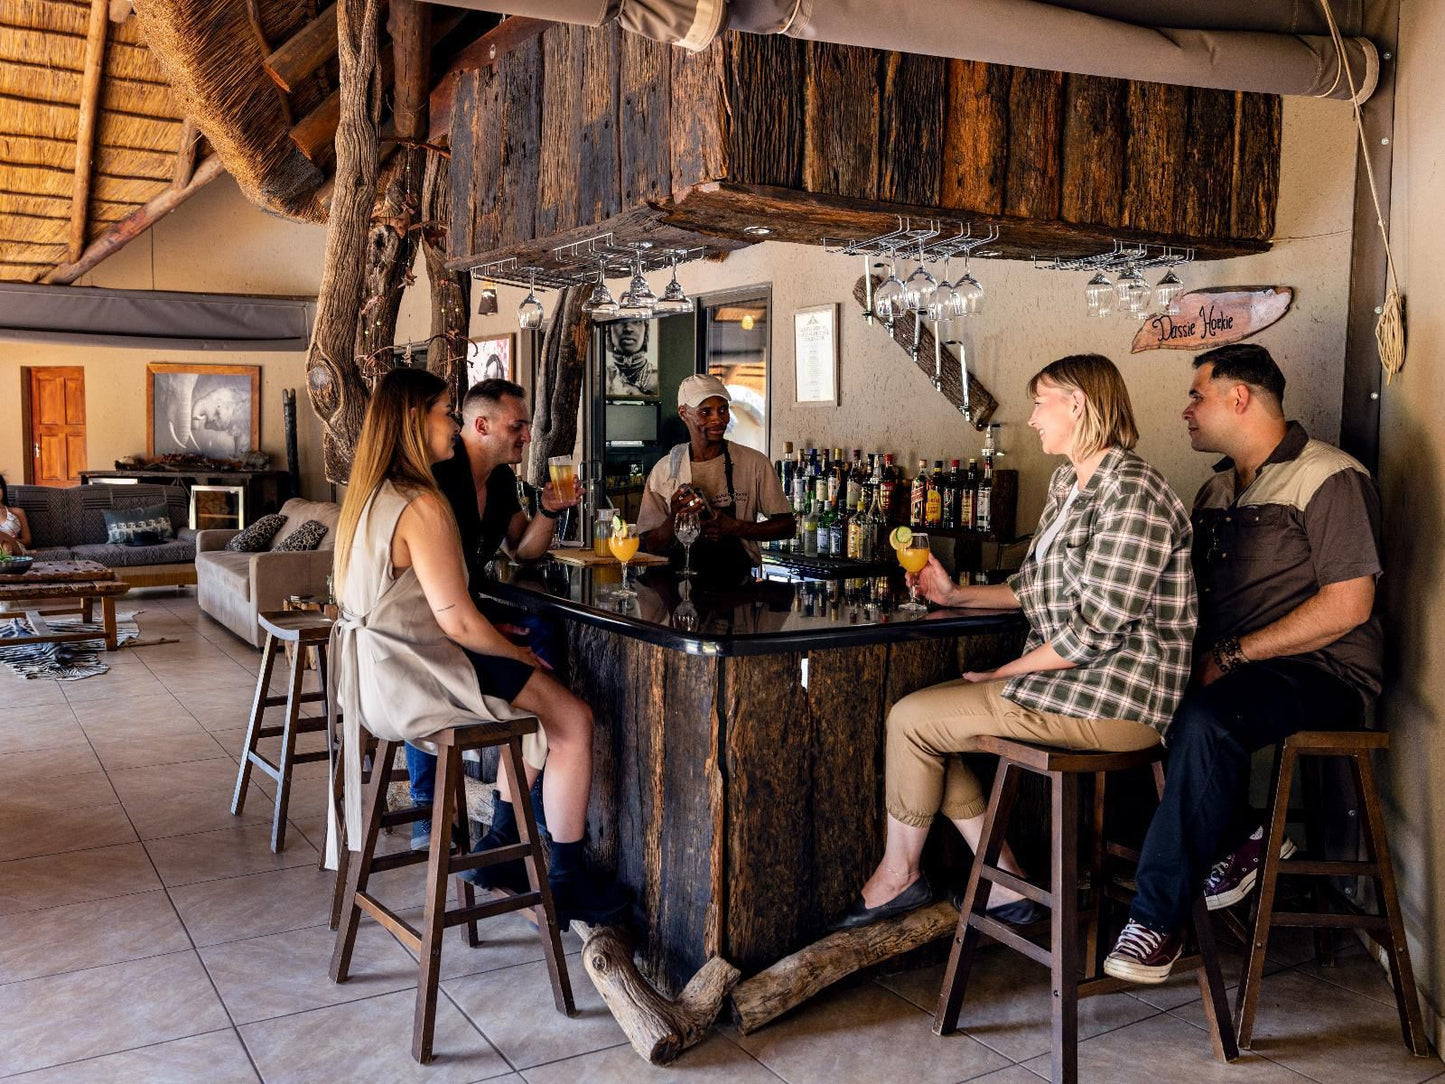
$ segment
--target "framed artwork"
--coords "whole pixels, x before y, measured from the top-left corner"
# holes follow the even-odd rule
[[[839,349],[838,338],[838,303],[798,309],[795,314],[795,379],[796,401],[801,404],[811,403],[837,405]]]
[[[600,325],[599,332],[603,361],[604,397],[608,399],[658,400],[660,395],[657,319],[649,320],[618,320]]]
[[[486,379],[516,380],[516,333],[508,333],[503,335],[470,341],[467,347],[467,387]]]
[[[217,459],[235,459],[260,448],[260,366],[218,365],[174,363],[149,363],[147,367],[147,455],[154,456],[172,453],[197,455]]]

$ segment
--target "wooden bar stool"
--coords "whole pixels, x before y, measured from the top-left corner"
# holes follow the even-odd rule
[[[557,1010],[571,1017],[575,1009],[541,844],[525,780],[521,739],[539,726],[534,718],[505,722],[490,722],[444,730],[428,737],[438,748],[437,780],[430,812],[432,827],[430,850],[376,855],[377,839],[383,826],[412,823],[429,814],[415,807],[387,812],[385,797],[401,742],[377,740],[363,794],[363,836],[359,851],[345,857],[346,890],[329,976],[338,983],[347,979],[360,918],[364,911],[388,930],[399,942],[419,954],[419,977],[412,1046],[413,1057],[422,1064],[431,1061],[443,931],[461,925],[468,945],[479,944],[477,921],[526,908],[535,911]],[[514,794],[527,796],[516,803],[520,843],[474,855],[452,844],[468,838],[462,767],[462,752],[505,745],[501,761]],[[427,862],[424,915],[420,931],[367,891],[372,873]],[[458,879],[460,907],[446,909],[447,878],[465,871],[519,859],[524,860],[530,891],[477,904],[473,885]]]
[[[1277,748],[1260,879],[1252,914],[1252,935],[1246,941],[1248,956],[1237,999],[1236,1028],[1240,1047],[1250,1046],[1270,931],[1277,926],[1323,929],[1362,929],[1387,955],[1405,1045],[1415,1056],[1429,1056],[1407,945],[1371,753],[1388,748],[1389,735],[1382,731],[1349,731],[1302,731],[1287,738]],[[1283,861],[1278,857],[1285,833],[1291,786],[1296,765],[1302,757],[1349,759],[1364,813],[1361,828],[1367,861],[1324,860],[1314,856]],[[1383,914],[1366,914],[1352,902],[1336,895],[1344,910],[1337,912],[1287,912],[1274,909],[1279,875],[1319,878],[1338,876],[1372,878]],[[1318,791],[1308,797],[1317,800]]]
[[[1057,1084],[1073,1084],[1077,1079],[1077,1013],[1079,999],[1129,989],[1133,985],[1100,974],[1106,945],[1100,936],[1104,903],[1127,903],[1130,895],[1107,884],[1105,865],[1109,856],[1137,863],[1138,851],[1105,840],[1104,829],[1108,774],[1152,765],[1158,792],[1163,788],[1162,747],[1122,753],[1066,751],[997,737],[976,738],[970,752],[995,754],[1000,758],[978,851],[975,856],[935,1014],[934,1033],[947,1036],[957,1028],[970,970],[983,934],[1052,970],[1052,1080]],[[996,866],[1005,840],[1008,822],[1024,771],[1048,777],[1052,794],[1051,886],[1047,891]],[[1196,969],[1215,1056],[1226,1062],[1237,1057],[1225,989],[1202,893],[1192,912],[1197,951],[1178,960],[1176,970]],[[1047,948],[1028,939],[1015,928],[985,915],[991,881],[1051,909],[1051,938]],[[1092,775],[1094,784],[1091,822],[1089,907],[1080,908],[1079,853],[1080,779]],[[1081,940],[1080,920],[1087,924]]]
[[[325,658],[332,621],[317,612],[262,612],[257,621],[266,632],[261,665],[231,806],[232,815],[242,814],[253,765],[277,782],[270,847],[277,854],[284,849],[292,770],[294,764],[328,760],[327,750],[296,753],[297,734],[327,731],[326,717],[300,718],[300,706],[305,703],[324,702],[326,682]],[[286,696],[270,696],[269,688],[278,653],[292,644],[289,681]],[[321,691],[302,693],[307,647],[316,649]],[[261,737],[281,736],[281,749],[277,762],[268,761],[257,749]],[[284,706],[285,710],[281,725],[264,725],[265,709]]]

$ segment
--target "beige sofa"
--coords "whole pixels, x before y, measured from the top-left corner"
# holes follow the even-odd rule
[[[259,612],[280,610],[285,599],[292,595],[324,596],[332,566],[334,541],[340,508],[337,504],[291,499],[280,510],[288,518],[271,542],[273,547],[308,520],[317,520],[329,529],[315,551],[287,552],[264,551],[249,553],[227,551],[223,546],[238,532],[231,530],[203,530],[197,533],[195,565],[198,603],[203,611],[254,646],[261,647],[265,639],[256,619]]]

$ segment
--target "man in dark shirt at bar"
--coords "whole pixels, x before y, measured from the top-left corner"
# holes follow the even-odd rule
[[[548,551],[558,514],[578,503],[577,495],[558,495],[549,484],[540,496],[540,514],[529,521],[518,498],[518,480],[512,466],[521,462],[532,435],[524,388],[503,379],[488,379],[471,386],[461,402],[462,423],[452,459],[435,464],[432,475],[454,511],[468,568],[469,587],[474,596],[484,588],[486,566],[503,548],[520,560],[537,559]],[[483,614],[512,639],[527,644],[547,665],[555,665],[555,649],[544,623],[514,609],[486,599],[479,604]],[[515,818],[504,776],[499,774],[491,827],[481,849],[515,842]],[[436,758],[408,744],[406,751],[413,803],[430,805],[434,783]],[[538,733],[525,743],[529,785],[534,781],[545,759],[545,741]],[[478,881],[488,888],[502,875],[519,873],[521,863],[476,871]],[[412,847],[417,850],[429,846],[430,822],[422,821],[413,824]]]
[[[1253,890],[1262,858],[1263,832],[1248,815],[1247,796],[1251,753],[1301,730],[1361,726],[1365,705],[1380,692],[1382,672],[1381,623],[1374,611],[1380,560],[1378,491],[1365,467],[1339,449],[1311,438],[1282,412],[1285,378],[1265,348],[1238,343],[1197,356],[1185,421],[1195,450],[1226,454],[1195,499],[1193,562],[1198,583],[1200,615],[1195,645],[1195,681],[1164,736],[1168,747],[1167,786],[1144,842],[1130,918],[1104,968],[1112,977],[1142,983],[1163,983],[1182,949],[1182,930],[1202,886],[1210,910],[1231,906]],[[1282,857],[1295,850],[1286,839]]]

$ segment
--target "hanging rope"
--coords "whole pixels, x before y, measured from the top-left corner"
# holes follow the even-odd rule
[[[1339,59],[1341,69],[1349,82],[1354,119],[1372,200],[1386,255],[1388,281],[1386,294],[1375,328],[1375,337],[1386,384],[1390,384],[1403,365],[1405,356],[1405,332],[1403,304],[1371,159],[1370,150],[1364,128],[1358,91],[1347,57],[1342,37],[1333,14],[1329,0],[1320,0]]]

